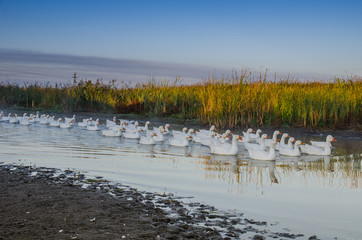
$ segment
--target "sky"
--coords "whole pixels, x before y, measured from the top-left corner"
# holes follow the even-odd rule
[[[197,82],[213,74],[219,77],[228,76],[234,71],[239,72],[243,69],[252,72],[267,72],[272,76],[286,76],[302,80],[327,80],[339,76],[362,75],[362,1],[324,1],[318,0],[290,1],[261,1],[227,0],[223,1],[203,0],[184,1],[98,0],[0,0],[0,82],[65,82],[71,80],[73,73],[77,72],[80,79],[94,80],[100,78],[108,81],[112,79],[133,83],[150,81],[150,78],[173,81],[179,75],[185,83]]]

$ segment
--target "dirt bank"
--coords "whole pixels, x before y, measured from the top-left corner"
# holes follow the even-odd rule
[[[185,206],[178,201],[171,195],[161,195],[144,192],[139,192],[129,187],[110,183],[102,179],[88,179],[84,176],[70,171],[62,172],[56,169],[38,168],[26,166],[0,165],[0,239],[264,239],[268,238],[281,239],[295,239],[304,235],[285,232],[274,232],[267,230],[268,223],[245,218],[241,215],[221,213],[211,206],[195,203]],[[317,239],[314,235],[309,239]]]

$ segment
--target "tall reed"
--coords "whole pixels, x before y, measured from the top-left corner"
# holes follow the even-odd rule
[[[259,81],[253,81],[247,73],[243,72],[240,76],[233,74],[231,78],[217,78],[211,75],[202,83],[195,84],[190,86],[178,85],[179,77],[174,83],[150,81],[146,84],[139,84],[133,87],[125,86],[121,88],[116,88],[113,82],[105,85],[101,79],[93,83],[89,81],[81,81],[76,84],[50,86],[50,85],[33,84],[21,86],[17,85],[0,83],[0,104],[17,105],[31,108],[54,109],[62,111],[105,111],[117,113],[144,113],[165,116],[176,115],[180,117],[197,119],[202,123],[231,128],[252,126],[279,125],[319,127],[333,127],[360,126],[362,122],[362,79],[357,77],[346,79],[337,78],[332,82],[328,83],[320,82],[300,82],[292,80],[283,80],[270,82],[266,81],[266,75],[260,75]]]

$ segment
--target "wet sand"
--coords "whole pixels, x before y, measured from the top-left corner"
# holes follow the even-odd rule
[[[281,232],[273,232],[267,229],[268,223],[245,218],[240,215],[219,212],[213,207],[198,203],[192,203],[187,206],[179,201],[171,194],[159,194],[144,192],[139,192],[135,189],[118,184],[112,184],[101,178],[97,179],[87,179],[86,176],[69,171],[62,172],[56,169],[25,166],[0,165],[0,239],[271,239],[294,239],[307,238],[302,234],[296,234]],[[315,235],[306,239],[318,239]]]

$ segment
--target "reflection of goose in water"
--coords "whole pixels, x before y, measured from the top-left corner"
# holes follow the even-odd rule
[[[279,183],[279,182],[275,175],[275,161],[270,161],[256,160],[250,159],[248,162],[248,167],[257,167],[258,169],[267,168],[268,168],[269,177],[271,181],[271,183]]]
[[[207,161],[208,165],[223,166],[223,168],[227,168],[226,172],[227,171],[229,171],[233,173],[239,173],[238,158],[236,155],[210,155],[210,157]]]
[[[323,161],[323,165],[324,169],[325,170],[329,171],[330,169],[330,163],[331,157],[329,156],[321,156],[307,155],[303,155],[301,158],[302,161],[307,162],[316,162]]]
[[[211,155],[210,157],[210,161],[217,161],[230,162],[232,164],[236,164],[238,159],[237,155]]]

